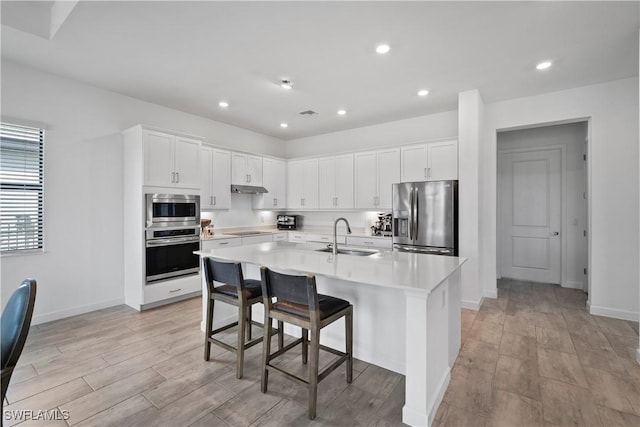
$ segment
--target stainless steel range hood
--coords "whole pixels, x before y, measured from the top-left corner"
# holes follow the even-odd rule
[[[232,183],[231,188],[231,193],[242,194],[257,194],[268,193],[267,189],[261,186],[238,185],[233,185]]]

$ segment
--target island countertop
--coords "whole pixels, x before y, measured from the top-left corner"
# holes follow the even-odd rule
[[[269,242],[260,244],[200,251],[195,251],[197,255],[266,266],[272,268],[312,274],[348,281],[399,289],[430,293],[465,262],[467,258],[410,253],[387,250],[381,250],[370,256],[359,256],[340,254],[335,257],[330,253],[316,251],[327,246],[322,244],[305,244],[285,242]],[[347,246],[340,245],[341,250]]]

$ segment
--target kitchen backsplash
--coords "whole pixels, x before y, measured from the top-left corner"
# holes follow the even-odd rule
[[[285,212],[252,210],[252,195],[234,194],[231,198],[231,205],[229,210],[219,211],[202,211],[201,217],[211,219],[214,225],[214,230],[218,228],[264,226],[276,226],[276,214]],[[290,210],[285,213],[301,215],[303,228],[331,228],[335,219],[339,217],[345,217],[355,231],[368,233],[371,227],[377,220],[379,211],[352,212],[326,211],[305,211],[299,212]]]

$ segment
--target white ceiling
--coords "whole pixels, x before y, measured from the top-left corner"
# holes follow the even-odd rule
[[[514,98],[638,75],[639,2],[353,2],[205,2],[153,1],[79,2],[51,40],[28,21],[35,7],[50,8],[53,2],[35,2],[29,6],[2,1],[2,58],[75,79],[130,96],[288,140],[301,137],[456,109],[458,92],[478,88],[485,102]],[[543,72],[534,70],[537,62],[547,59],[554,61],[553,68]],[[382,57],[373,51],[380,41],[391,45],[390,53]],[[294,90],[286,91],[277,84],[284,77],[295,82]],[[297,114],[309,108],[320,113],[310,118]],[[219,100],[227,100],[231,106],[224,111],[217,106]],[[424,99],[415,94],[423,87],[431,91]],[[335,112],[342,107],[349,113],[341,118]],[[290,124],[286,130],[279,127],[281,121]]]

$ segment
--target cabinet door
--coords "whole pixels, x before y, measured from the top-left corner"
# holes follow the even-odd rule
[[[378,195],[376,207],[379,208],[392,209],[392,184],[400,182],[400,149],[390,149],[377,152],[377,165],[378,187]]]
[[[427,180],[427,170],[428,166],[427,159],[427,147],[425,143],[420,145],[401,147],[401,174],[402,182],[424,181]]]
[[[429,180],[453,180],[458,179],[458,163],[457,140],[452,141],[447,141],[431,143],[428,144],[428,167],[427,176]]]
[[[231,168],[232,176],[231,180],[232,184],[241,185],[249,185],[249,177],[247,169],[247,155],[241,153],[237,153],[233,152],[231,159]]]
[[[230,164],[230,158],[231,154],[229,151],[214,149],[212,161],[213,168],[212,170],[211,199],[213,209],[230,209],[230,181],[231,177]]]
[[[253,195],[253,209],[284,209],[288,203],[285,198],[286,178],[286,166],[284,161],[275,159],[264,158],[262,163],[263,167],[262,173],[263,179],[262,185],[267,189],[268,193]]]
[[[319,182],[319,178],[318,159],[306,160],[303,165],[304,171],[303,207],[307,209],[314,209],[318,208],[318,202],[319,190],[318,186]]]
[[[198,189],[200,184],[200,153],[201,141],[180,137],[176,137],[175,141],[174,158],[175,187]]]
[[[376,177],[377,173],[376,168],[376,162],[377,156],[375,152],[367,152],[365,153],[358,153],[354,155],[355,169],[355,208],[375,208],[377,192]]]
[[[352,153],[348,155],[340,156],[335,157],[335,193],[336,201],[335,208],[343,209],[345,208],[349,209],[354,207],[354,157]]]
[[[335,160],[332,156],[331,158],[323,158],[318,160],[318,208],[327,208],[331,209],[336,207],[335,199],[336,183],[336,165]]]
[[[291,209],[298,209],[302,208],[303,191],[304,187],[305,169],[304,171],[305,162],[301,161],[293,161],[287,163],[287,206]]]
[[[249,185],[256,186],[263,186],[263,158],[259,156],[247,155],[247,173],[249,176]]]
[[[173,168],[173,151],[175,136],[153,131],[145,130],[143,132],[144,160],[144,185],[151,186],[156,186],[171,187],[174,185],[175,175]]]
[[[202,146],[200,156],[200,207],[204,210],[213,208],[212,172],[213,168],[212,162],[213,154],[213,147]]]

